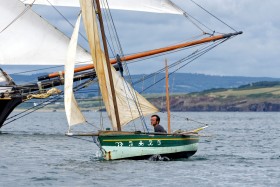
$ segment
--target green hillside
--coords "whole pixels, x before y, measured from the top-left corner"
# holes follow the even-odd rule
[[[231,89],[214,89],[188,94],[179,95],[175,95],[171,96],[171,110],[176,111],[280,111],[280,82],[258,82],[252,84],[240,86],[239,88]],[[159,97],[156,99],[151,99],[154,104],[158,107],[165,106],[165,103],[162,103],[162,99]],[[164,108],[161,109],[164,110]]]

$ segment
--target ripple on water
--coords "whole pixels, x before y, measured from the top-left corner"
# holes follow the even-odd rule
[[[180,159],[164,162],[160,161],[140,160],[142,161],[132,160],[104,161],[97,156],[100,149],[91,142],[70,138],[63,135],[67,130],[65,114],[58,112],[54,113],[44,113],[43,120],[40,112],[18,124],[4,127],[0,133],[0,186],[11,187],[20,185],[29,187],[38,186],[110,186],[114,185],[123,186],[179,186],[183,185],[194,186],[252,186],[256,187],[269,186],[279,186],[280,171],[279,162],[280,158],[279,151],[280,113],[181,113],[182,115],[207,122],[211,122],[211,126],[202,132],[206,134],[214,134],[209,138],[202,139],[199,145],[198,153],[187,159]],[[184,129],[186,124],[174,119],[174,129]],[[33,125],[35,117],[39,124]]]

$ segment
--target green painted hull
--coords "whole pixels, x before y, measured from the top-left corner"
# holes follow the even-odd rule
[[[157,134],[109,134],[111,135],[105,134],[107,135],[99,135],[98,138],[103,157],[105,160],[126,159],[139,159],[148,158],[153,155],[167,156],[172,159],[177,158],[187,158],[193,155],[197,150],[197,145],[200,137],[194,134],[187,135]]]

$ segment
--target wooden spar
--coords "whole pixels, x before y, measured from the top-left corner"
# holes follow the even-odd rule
[[[167,58],[165,61],[166,78],[166,105],[167,113],[168,129],[168,134],[172,133],[171,132],[170,117],[170,109],[169,94],[169,78],[168,69]]]
[[[109,59],[108,48],[107,46],[105,33],[104,26],[102,18],[101,7],[100,9],[100,4],[99,0],[96,0],[97,11],[99,16],[98,17],[100,25],[100,27],[102,38],[104,50],[105,55],[106,59],[106,63],[108,72],[108,76],[110,84],[110,91],[111,89],[113,103],[116,120],[117,128],[118,131],[121,131],[121,128],[119,115],[116,98],[115,90],[113,82],[112,74],[111,69],[111,64]]]
[[[231,36],[242,34],[241,30],[240,32],[232,33],[221,35],[214,36],[208,37],[202,39],[189,42],[187,42],[175,45],[157,49],[152,50],[144,52],[126,56],[121,58],[121,61],[128,61],[136,59],[154,55],[166,52],[171,51],[178,49],[196,45],[213,41],[220,40],[226,38],[233,37]],[[76,73],[79,72],[89,70],[94,68],[94,65],[92,64],[88,65],[87,65],[75,68],[74,72]],[[48,79],[56,77],[61,76],[60,72],[56,72],[50,74],[43,78]],[[110,62],[111,64],[115,64],[117,62],[116,59],[111,59]],[[62,72],[62,75],[64,75],[64,72]]]

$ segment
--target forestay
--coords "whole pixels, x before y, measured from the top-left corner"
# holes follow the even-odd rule
[[[128,10],[137,11],[141,11],[159,13],[181,14],[185,13],[184,12],[170,0],[108,0],[105,2],[101,3],[101,7],[107,7],[107,2],[110,9]],[[27,4],[36,4],[52,6],[62,6],[75,7],[79,7],[79,0],[35,0],[37,1],[31,0],[20,0],[23,2]]]
[[[66,59],[66,54],[69,42],[69,38],[64,35],[63,33],[56,29],[32,10],[29,5],[25,5],[18,0],[0,0],[0,15],[2,19],[0,21],[0,64],[11,65],[63,65]],[[91,56],[85,50],[78,46],[75,63],[85,62],[89,63],[91,60]]]

